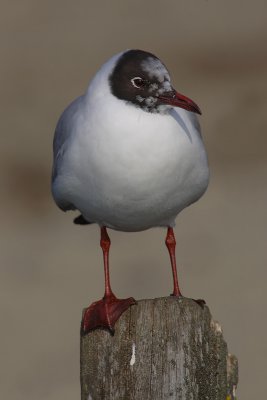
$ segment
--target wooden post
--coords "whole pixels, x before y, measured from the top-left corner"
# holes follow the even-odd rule
[[[221,326],[212,320],[208,307],[202,308],[192,300],[184,298],[170,297],[138,301],[137,305],[131,307],[124,313],[116,324],[114,337],[104,330],[96,330],[86,335],[81,337],[81,400],[219,400],[233,400],[237,381],[237,359],[233,356],[228,356],[227,346],[223,338]]]

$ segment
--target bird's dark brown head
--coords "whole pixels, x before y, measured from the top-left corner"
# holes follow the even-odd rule
[[[154,55],[148,52],[140,50],[130,50],[123,53],[118,60],[112,73],[109,78],[109,81],[112,94],[116,97],[140,108],[147,112],[162,113],[166,113],[169,108],[174,107],[180,107],[200,114],[199,108],[193,101],[186,97],[177,93],[171,86],[169,73],[165,65]]]

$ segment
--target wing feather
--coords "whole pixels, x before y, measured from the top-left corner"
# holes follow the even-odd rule
[[[76,99],[65,109],[60,118],[57,124],[55,131],[53,143],[53,157],[52,180],[52,190],[53,196],[57,204],[62,210],[66,211],[71,209],[75,209],[74,205],[69,202],[67,198],[59,196],[61,191],[57,190],[58,184],[57,180],[60,179],[61,169],[68,143],[74,131],[75,117],[80,110],[83,100],[84,96],[80,96],[80,97]]]

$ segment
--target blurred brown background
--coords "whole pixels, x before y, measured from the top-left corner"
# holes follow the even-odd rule
[[[243,400],[266,398],[266,258],[266,211],[267,45],[267,4],[265,0],[233,0],[103,1],[38,1],[2,1],[0,21],[1,63],[1,170],[1,352],[0,391],[2,399],[21,400],[79,400],[79,328],[82,308],[103,295],[103,275],[98,226],[79,227],[72,225],[73,213],[65,214],[57,209],[50,196],[50,178],[53,131],[59,115],[69,102],[84,91],[92,75],[111,55],[127,48],[141,48],[155,53],[165,62],[171,72],[175,88],[196,101],[202,109],[201,125],[210,160],[211,182],[207,193],[197,204],[184,211],[177,220],[177,255],[183,292],[189,297],[205,298],[215,318],[222,324],[229,349],[238,356],[240,365],[239,398]],[[110,232],[112,241],[111,262],[112,281],[117,294],[121,297],[131,295],[138,299],[165,296],[171,291],[171,272],[167,252],[164,244],[165,230],[155,230],[133,234]]]

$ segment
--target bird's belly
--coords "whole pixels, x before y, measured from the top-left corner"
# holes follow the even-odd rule
[[[178,213],[185,207],[197,200],[206,190],[209,175],[206,154],[200,137],[196,134],[189,138],[182,131],[174,132],[170,131],[153,136],[144,134],[143,137],[132,138],[108,138],[90,141],[90,153],[86,148],[86,143],[81,144],[76,152],[78,156],[73,165],[75,188],[72,194],[72,202],[89,221],[124,231],[138,231],[147,229],[154,226],[165,226],[171,224]]]

